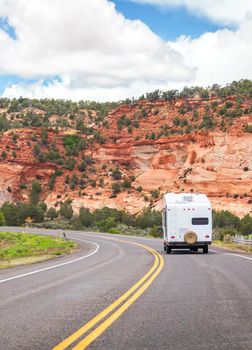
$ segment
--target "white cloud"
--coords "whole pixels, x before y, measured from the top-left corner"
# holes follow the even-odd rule
[[[252,68],[251,64],[252,58],[252,20],[245,22],[235,31],[226,29],[220,30],[214,33],[206,33],[196,39],[192,39],[184,36],[180,37],[176,42],[169,44],[183,56],[186,63],[197,67],[196,78],[191,82],[195,85],[202,85],[207,86],[215,83],[224,84],[241,79],[252,79]]]
[[[193,67],[186,67],[181,56],[151,31],[145,24],[138,20],[132,21],[126,19],[116,11],[113,3],[105,0],[75,0],[74,4],[69,0],[35,0],[31,1],[23,0],[6,0],[1,4],[0,16],[7,16],[10,25],[14,27],[18,40],[11,39],[4,31],[0,29],[0,74],[14,74],[23,78],[42,79],[58,76],[69,76],[69,82],[68,87],[74,89],[89,89],[121,87],[129,88],[135,82],[144,84],[163,84],[169,81],[182,81],[191,79],[194,72]]]
[[[34,0],[30,2],[26,0],[1,0],[0,16],[7,16],[9,22],[15,29],[18,38],[16,42],[0,29],[0,74],[14,74],[24,78],[37,79],[35,83],[25,83],[13,84],[5,89],[3,96],[12,97],[25,96],[37,98],[46,97],[73,99],[117,100],[140,95],[145,92],[157,89],[165,90],[191,85],[209,85],[215,83],[223,84],[244,78],[252,79],[252,19],[248,15],[250,6],[241,6],[241,11],[237,11],[237,17],[241,20],[236,29],[222,29],[212,33],[206,33],[195,39],[183,36],[172,42],[165,42],[158,37],[143,22],[128,20],[116,11],[113,4],[105,0],[75,0],[74,4],[69,0]],[[216,16],[225,15],[225,0],[220,0],[218,9],[216,0],[209,1],[187,0],[157,0],[156,3],[183,4],[210,12],[210,7],[216,8]],[[226,11],[228,16],[232,17],[232,11]],[[49,79],[50,83],[44,84],[44,79]],[[156,0],[138,0],[144,2]],[[230,6],[235,2],[229,1]]]
[[[135,96],[136,97],[140,96],[143,92],[152,91],[156,89],[167,90],[167,84],[159,84],[157,85],[144,82],[134,82],[125,87],[123,86],[119,87],[117,86],[104,88],[98,87],[72,87],[71,79],[65,76],[61,81],[54,79],[45,85],[42,80],[32,83],[27,83],[13,84],[5,89],[3,96],[12,98],[21,96],[31,98],[50,98],[69,99],[78,101],[81,100],[113,101],[118,101],[126,98]]]
[[[190,12],[195,15],[202,16],[211,20],[212,21],[223,24],[239,24],[252,16],[252,0],[130,0],[130,1],[142,4],[150,4],[158,6],[165,8],[177,7],[182,6],[186,8]]]

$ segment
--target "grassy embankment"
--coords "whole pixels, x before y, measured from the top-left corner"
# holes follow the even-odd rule
[[[34,263],[41,261],[50,259],[54,257],[66,254],[71,252],[71,251],[76,245],[73,241],[66,241],[63,239],[58,237],[48,236],[35,235],[23,233],[18,233],[0,232],[0,268],[13,267],[19,265]]]
[[[230,250],[243,252],[252,253],[252,245],[241,244],[233,242],[226,242],[219,240],[215,240],[214,242],[213,240],[213,245],[218,247]]]

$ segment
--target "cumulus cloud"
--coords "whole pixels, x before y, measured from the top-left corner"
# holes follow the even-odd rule
[[[225,29],[219,30],[214,33],[206,33],[198,38],[194,39],[184,36],[180,37],[177,41],[170,45],[183,56],[186,63],[197,67],[197,72],[192,84],[207,86],[215,83],[224,84],[241,79],[252,79],[252,68],[251,64],[252,58],[252,20],[245,22],[236,31]]]
[[[237,25],[243,22],[252,16],[252,1],[250,0],[188,0],[130,0],[130,1],[142,4],[149,4],[154,5],[165,8],[178,7],[184,7],[190,12],[195,15],[202,16],[209,19],[214,22],[224,24],[233,24]]]
[[[213,33],[206,33],[194,39],[187,36],[182,36],[175,41],[169,43],[178,53],[182,55],[187,65],[197,67],[197,71],[190,85],[202,85],[206,86],[215,83],[224,84],[236,80],[245,78],[252,79],[252,69],[251,65],[252,53],[252,0],[147,0],[132,0],[130,1],[146,4],[146,3],[167,8],[183,6],[191,13],[195,15],[202,16],[222,25],[235,25],[233,29],[227,28],[221,29]],[[177,85],[181,87],[182,83]]]
[[[73,2],[69,0],[34,0],[29,2],[25,0],[1,0],[0,15],[8,20],[8,25],[15,29],[15,37],[10,36],[4,29],[0,29],[0,74],[13,74],[25,79],[36,80],[29,83],[25,82],[14,84],[6,88],[2,95],[9,97],[27,96],[33,98],[53,97],[78,100],[82,99],[117,100],[139,95],[157,89],[164,90],[183,87],[185,85],[201,85],[205,86],[215,83],[223,84],[244,78],[252,79],[252,19],[250,15],[251,1],[241,0],[238,7],[236,1],[230,0],[133,0],[140,2],[150,2],[157,5],[176,6],[185,6],[193,12],[201,13],[213,20],[237,24],[235,29],[221,29],[213,33],[206,33],[194,39],[184,35],[173,42],[165,42],[151,31],[143,22],[129,20],[117,12],[113,3],[106,0],[77,0]]]
[[[15,30],[17,40],[12,39],[5,31],[0,30],[0,74],[14,74],[27,79],[43,79],[55,76],[68,76],[68,87],[74,89],[100,88],[104,89],[116,87],[129,87],[136,82],[152,84],[162,84],[168,81],[181,81],[191,79],[194,73],[193,67],[187,68],[180,54],[173,49],[156,35],[143,23],[137,20],[128,20],[121,14],[116,11],[113,3],[105,0],[75,0],[74,4],[69,0],[36,0],[29,2],[25,0],[6,0],[1,4],[0,15],[8,18],[8,22]],[[58,83],[54,83],[58,88]]]

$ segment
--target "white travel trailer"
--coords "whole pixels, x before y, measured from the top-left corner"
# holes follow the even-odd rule
[[[172,249],[189,249],[192,251],[198,251],[198,248],[203,248],[203,253],[208,253],[208,245],[210,245],[212,240],[212,211],[210,202],[205,194],[179,193],[180,194],[170,193],[165,194],[163,199],[162,222],[164,237],[164,249],[168,255]]]

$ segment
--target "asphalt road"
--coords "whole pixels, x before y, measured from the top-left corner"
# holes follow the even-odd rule
[[[69,349],[84,349],[83,341],[89,343],[88,349],[118,350],[123,349],[133,350],[150,349],[252,349],[252,255],[227,253],[215,248],[209,254],[178,252],[167,255],[163,252],[162,240],[137,238],[109,235],[65,231],[68,237],[78,239],[79,250],[71,255],[33,265],[4,270],[0,270],[0,350],[12,350]],[[134,285],[128,296],[107,314],[105,309],[110,306]],[[161,255],[148,251],[141,246],[119,241],[126,240],[153,248]],[[34,229],[30,232],[49,233],[56,234],[51,231]],[[64,347],[63,341],[70,336],[70,347]],[[85,332],[94,318],[93,326]],[[107,239],[111,237],[117,240]],[[145,280],[141,282],[143,275]]]

